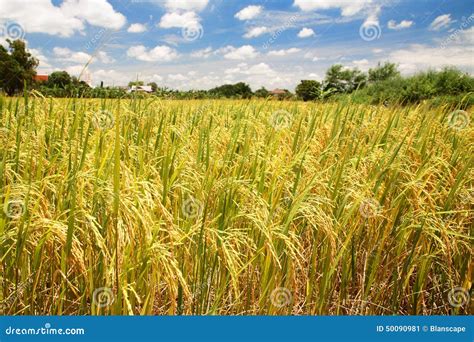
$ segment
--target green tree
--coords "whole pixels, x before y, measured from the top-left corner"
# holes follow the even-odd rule
[[[146,85],[151,86],[153,92],[156,92],[158,88],[158,86],[156,82],[151,82]]]
[[[7,40],[9,46],[8,49],[0,45],[0,87],[4,89],[7,94],[11,96],[23,88],[26,82],[27,87],[33,83],[33,79],[36,74],[36,68],[38,65],[38,60],[35,58],[27,51],[25,42],[21,40],[16,40],[12,41],[8,39]]]
[[[249,85],[243,82],[239,82],[239,83],[233,85],[235,94],[237,97],[246,98],[250,98],[252,95],[253,94],[251,89]]]
[[[337,64],[332,66],[326,71],[325,82],[324,80],[325,86],[325,90],[330,90],[330,89],[334,92],[345,92],[346,80],[348,77],[347,73],[341,64]]]
[[[264,98],[268,97],[270,93],[269,92],[265,87],[262,87],[254,92],[255,96],[260,98]]]
[[[128,83],[128,87],[131,88],[133,86],[143,86],[144,84],[144,82],[142,81],[137,80],[135,81],[131,81]]]
[[[209,94],[215,97],[239,98],[249,98],[253,95],[251,89],[248,84],[241,82],[232,85],[230,84],[223,85],[209,90]]]
[[[315,100],[319,98],[321,94],[321,86],[320,82],[313,80],[301,80],[300,84],[296,87],[296,95],[304,101],[308,101]]]
[[[350,69],[349,88],[349,92],[363,88],[367,83],[367,74],[363,72],[356,68],[351,70]]]
[[[349,93],[357,89],[361,88],[366,85],[367,78],[366,74],[362,72],[357,68],[353,69],[347,68],[340,64],[337,64],[332,66],[327,70],[325,80],[325,84],[324,91],[330,91],[333,93]]]
[[[383,81],[394,78],[400,76],[400,73],[397,68],[397,65],[393,63],[387,62],[386,61],[383,65],[379,62],[377,65],[377,67],[369,69],[368,74],[368,81],[371,82],[378,82]]]
[[[59,88],[64,89],[72,83],[72,79],[70,75],[65,71],[56,71],[52,73],[51,73],[48,78],[47,86],[51,88]]]

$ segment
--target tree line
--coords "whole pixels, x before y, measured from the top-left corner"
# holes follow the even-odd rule
[[[395,63],[386,62],[370,69],[366,73],[356,68],[349,68],[339,64],[331,66],[326,72],[325,77],[322,81],[310,80],[301,80],[294,92],[284,89],[275,94],[263,87],[253,92],[247,83],[226,84],[207,90],[193,90],[183,91],[160,87],[154,82],[148,83],[152,90],[152,95],[167,98],[182,99],[229,98],[245,99],[254,98],[276,98],[282,100],[324,101],[330,99],[338,99],[350,96],[352,100],[364,103],[384,103],[388,102],[407,103],[416,103],[427,99],[442,98],[447,101],[458,102],[467,98],[467,106],[474,104],[474,77],[453,67],[447,67],[441,70],[429,70],[407,77],[402,77]],[[21,40],[8,41],[8,47],[0,46],[0,88],[10,96],[23,91],[35,89],[45,96],[58,97],[107,98],[124,98],[132,96],[150,96],[146,94],[130,94],[122,87],[91,86],[74,76],[69,75],[66,71],[56,71],[50,74],[47,82],[34,82],[38,61],[26,48],[25,43]],[[128,86],[143,86],[145,82],[138,80],[129,82]]]

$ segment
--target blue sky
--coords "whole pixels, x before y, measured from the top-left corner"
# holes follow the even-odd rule
[[[431,68],[438,69],[446,65],[453,65],[470,73],[474,73],[474,2],[463,0],[429,0],[409,1],[379,0],[272,0],[268,1],[180,0],[63,0],[0,0],[0,44],[5,44],[5,38],[20,36],[26,40],[29,48],[40,61],[39,73],[49,73],[55,70],[65,70],[95,84],[103,82],[107,85],[126,85],[129,80],[139,79],[178,89],[207,89],[220,84],[242,81],[249,83],[254,90],[260,87],[293,89],[300,79],[323,79],[326,68],[336,63],[365,70],[389,59],[397,64],[404,75]]]

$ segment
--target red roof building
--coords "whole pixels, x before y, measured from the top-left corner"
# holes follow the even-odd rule
[[[47,82],[49,77],[48,75],[38,75],[38,74],[34,76],[34,80],[37,82]]]
[[[277,89],[279,88],[275,89],[269,92],[273,95],[276,96],[281,95],[285,95],[286,93],[287,92],[283,89]]]

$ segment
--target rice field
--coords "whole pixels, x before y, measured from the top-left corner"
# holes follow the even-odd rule
[[[469,314],[471,305],[474,180],[473,161],[474,131],[469,113],[446,107],[432,108],[422,104],[410,107],[357,105],[350,103],[312,103],[254,100],[210,100],[180,101],[153,99],[107,100],[30,98],[0,98],[0,284],[1,314],[18,315],[218,315]]]

